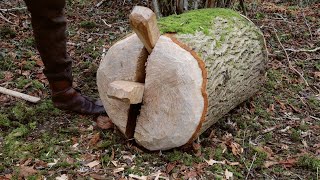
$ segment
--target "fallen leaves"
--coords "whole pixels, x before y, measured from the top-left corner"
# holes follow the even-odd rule
[[[137,180],[147,180],[147,176],[138,176],[140,175],[129,174],[129,178],[130,177]]]
[[[26,177],[34,175],[38,173],[38,171],[33,168],[35,167],[25,166],[23,165],[19,167],[20,171],[19,169],[19,177],[23,177],[26,178]]]
[[[243,153],[243,148],[240,146],[241,145],[235,142],[230,142],[230,144],[226,144],[230,147],[231,147],[232,153],[237,156]]]
[[[225,160],[221,161],[217,161],[212,159],[208,160],[205,160],[208,165],[211,166],[215,164],[220,164],[234,166],[240,165],[240,163],[238,162],[232,162]]]
[[[280,164],[287,168],[294,166],[297,162],[297,159],[295,158],[290,158],[288,159],[279,161],[279,165]]]
[[[57,180],[68,180],[68,176],[66,174],[62,174],[62,175],[55,178]]]
[[[109,117],[105,116],[100,116],[98,117],[96,122],[98,127],[105,130],[108,129],[109,129],[113,127],[113,124]]]
[[[208,161],[209,160],[205,160],[209,166],[212,166],[214,164],[226,164],[226,161],[217,161],[215,160],[211,159]]]
[[[100,164],[100,161],[96,160],[94,161],[93,161],[85,165],[85,166],[89,166],[87,167],[92,168]]]
[[[99,132],[97,133],[91,138],[89,142],[89,146],[93,146],[97,144],[100,140],[100,133]]]
[[[237,144],[239,143],[233,141],[233,139],[232,134],[228,134],[230,133],[226,134],[222,139],[225,141],[223,142],[227,147],[231,148],[232,153],[236,156],[238,156],[243,153],[244,150],[243,149],[240,144]]]
[[[121,172],[125,170],[123,167],[119,167],[121,168],[117,168],[113,170],[113,173],[117,173]]]
[[[293,166],[297,163],[297,159],[295,158],[289,158],[289,159],[278,161],[268,161],[264,162],[264,167],[267,168],[268,168],[275,165],[280,165],[278,164],[285,166],[283,167],[289,168]]]
[[[168,163],[166,167],[166,171],[168,174],[175,168],[176,164],[176,162],[172,163]]]
[[[229,171],[227,170],[229,169],[226,169],[224,174],[226,179],[228,180],[233,178],[233,173]]]

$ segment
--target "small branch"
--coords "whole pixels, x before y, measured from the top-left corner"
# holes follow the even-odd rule
[[[247,175],[245,179],[247,180],[249,176],[250,172],[254,162],[255,162],[256,158],[257,152],[256,152],[250,165]]]
[[[309,85],[307,81],[301,73],[293,67],[291,63],[287,52],[280,40],[276,32],[276,30],[274,27],[273,29],[276,36],[276,38],[284,52],[285,52],[286,58],[286,59],[288,63],[289,68],[298,74],[304,81],[306,85],[306,86],[310,86]]]
[[[34,103],[38,103],[36,102],[40,101],[40,98],[32,96],[25,94],[15,91],[11,90],[1,87],[0,88],[0,93],[1,93],[12,96],[23,99],[30,102]]]
[[[0,11],[4,12],[15,11],[23,10],[27,10],[27,7],[23,7],[19,8],[15,8],[5,9],[0,9]]]
[[[310,116],[311,118],[316,120],[320,121],[320,118],[318,118],[314,116]]]
[[[4,17],[2,13],[0,13],[0,18],[9,23],[14,25],[16,24],[12,22],[5,17]]]
[[[286,51],[297,52],[315,52],[320,50],[320,47],[316,47],[315,49],[297,49],[299,50],[291,49],[285,49]]]
[[[96,4],[96,7],[100,7],[106,0],[104,0],[100,1],[100,2]]]

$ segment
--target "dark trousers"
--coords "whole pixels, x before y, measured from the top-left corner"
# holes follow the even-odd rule
[[[24,0],[31,14],[32,20],[32,25],[37,48],[39,52],[43,62],[45,66],[44,73],[48,79],[50,83],[57,81],[67,81],[72,82],[72,60],[68,55],[66,49],[66,18],[64,14],[65,0]]]

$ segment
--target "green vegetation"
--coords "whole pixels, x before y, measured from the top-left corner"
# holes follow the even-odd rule
[[[91,21],[83,21],[80,23],[80,27],[90,29],[97,27],[97,24],[95,22]]]
[[[0,39],[9,38],[14,38],[16,36],[16,32],[14,30],[7,26],[2,26],[4,27],[0,27]]]
[[[245,20],[238,13],[229,9],[216,8],[214,9],[205,9],[189,11],[189,12],[178,15],[173,15],[160,19],[158,23],[160,30],[162,34],[167,33],[178,33],[185,34],[189,33],[193,34],[197,31],[202,31],[205,33],[209,33],[208,29],[212,27],[212,22],[215,17],[219,16],[219,17],[228,19],[234,22],[233,18],[236,18],[240,20]]]
[[[309,155],[304,155],[300,157],[298,161],[298,165],[307,169],[309,169],[315,172],[319,171],[320,169],[320,161],[319,157],[317,157]]]

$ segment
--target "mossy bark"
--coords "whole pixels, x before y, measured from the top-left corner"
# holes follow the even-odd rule
[[[232,13],[227,18],[223,16],[215,16],[210,23],[211,27],[208,32],[196,31],[193,33],[179,33],[174,36],[180,41],[185,44],[198,54],[204,62],[206,66],[207,76],[207,92],[209,104],[205,119],[198,134],[203,132],[217,121],[232,109],[255,94],[259,89],[263,82],[264,75],[267,61],[267,53],[264,38],[260,30],[249,20],[239,15],[234,15]]]

